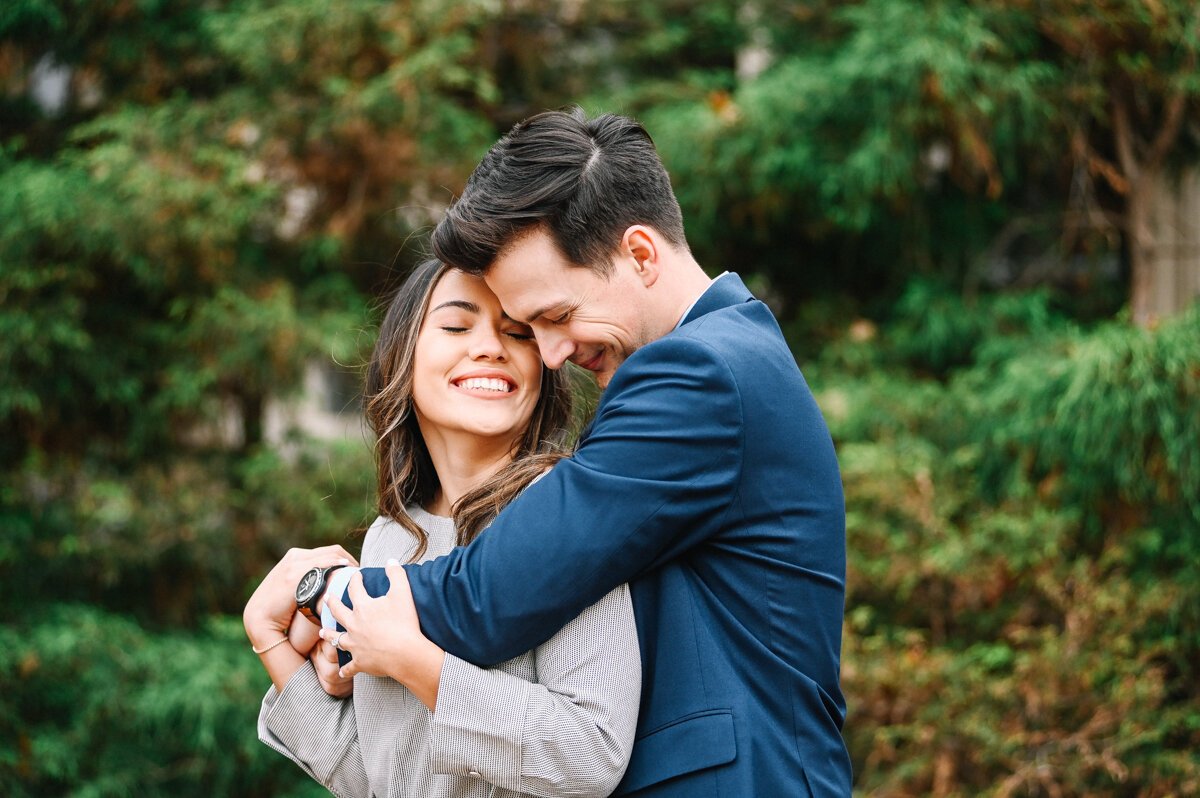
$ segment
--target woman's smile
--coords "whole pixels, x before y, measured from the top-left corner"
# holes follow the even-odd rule
[[[508,375],[502,372],[492,371],[477,371],[456,377],[451,380],[451,385],[456,388],[471,395],[486,399],[499,399],[508,398],[517,390],[517,383]]]
[[[452,269],[441,278],[430,296],[429,309],[420,328],[414,353],[413,402],[426,442],[447,433],[462,433],[498,441],[506,450],[528,425],[540,393],[542,366],[530,328],[509,318],[483,280]]]

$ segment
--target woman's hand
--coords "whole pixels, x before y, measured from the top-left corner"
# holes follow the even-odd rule
[[[332,645],[324,640],[320,640],[309,656],[320,682],[326,693],[335,698],[345,698],[351,695],[353,691],[353,676],[343,677],[340,673],[337,652]]]
[[[331,602],[329,608],[346,633],[323,629],[320,633],[323,639],[350,652],[354,659],[341,670],[342,677],[351,677],[360,672],[390,677],[403,684],[432,710],[436,704],[437,690],[445,653],[421,633],[418,616],[405,572],[396,560],[388,560],[386,571],[390,584],[387,595],[372,599],[363,587],[361,574],[355,574],[349,583],[348,592],[354,606],[353,611],[338,601]]]
[[[292,548],[265,577],[247,603],[243,615],[244,626],[252,644],[258,648],[271,644],[287,633],[297,609],[295,598],[296,588],[302,576],[311,568],[337,565],[357,564],[354,559],[340,544],[310,549]]]
[[[292,646],[302,656],[309,656],[320,640],[319,635],[319,627],[308,620],[298,609],[293,615],[287,635]]]

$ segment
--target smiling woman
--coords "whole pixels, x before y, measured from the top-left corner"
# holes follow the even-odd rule
[[[388,617],[396,649],[382,653],[385,662],[400,663],[396,650],[411,654],[404,670],[339,677],[336,647],[352,646],[354,631],[316,632],[321,621],[332,627],[333,612],[321,600],[362,589],[342,547],[290,551],[256,590],[243,613],[247,632],[273,684],[262,702],[258,736],[339,796],[609,795],[627,767],[640,695],[640,660],[628,586],[612,590],[539,647],[488,670],[449,655],[421,635],[414,612],[395,611]],[[363,541],[362,564],[376,567],[391,559],[419,562],[473,541],[502,507],[566,454],[562,444],[571,418],[570,394],[563,373],[544,368],[528,326],[510,319],[482,279],[431,261],[417,268],[390,302],[367,375],[366,414],[376,434],[380,515]],[[395,596],[404,571],[390,568]],[[355,661],[372,653],[356,647]]]
[[[529,413],[512,432],[507,453],[510,461],[476,489],[461,496],[455,514],[460,546],[472,540],[495,513],[565,452],[568,425],[571,417],[571,396],[564,372],[542,368],[535,345],[522,339],[528,329],[498,314],[499,302],[483,282],[431,259],[418,267],[399,290],[386,312],[367,376],[365,412],[377,438],[376,451],[380,512],[405,527],[420,543],[410,559],[417,560],[424,554],[425,531],[410,519],[404,509],[411,504],[445,509],[441,478],[435,467],[420,419],[423,413],[442,418],[446,426],[468,432],[476,414],[487,408],[479,401],[449,405],[463,415],[450,419],[440,406],[449,394],[448,380],[473,376],[473,371],[492,369],[511,379],[512,363],[499,367],[492,344],[478,342],[488,331],[512,341],[501,357],[535,366],[537,371],[521,380],[521,411]],[[435,367],[441,358],[455,358],[455,346],[440,346],[456,340],[475,346],[476,366],[451,372],[455,365]],[[454,441],[475,447],[470,436],[457,436]],[[490,440],[504,433],[493,432],[484,437]],[[467,354],[459,350],[456,365]]]
[[[468,434],[476,462],[496,462],[511,457],[539,396],[542,366],[530,328],[506,317],[496,297],[480,278],[451,269],[438,281],[430,297],[430,308],[421,327],[415,351],[413,396],[418,424],[428,449],[448,450],[447,436]],[[444,490],[436,503],[438,513],[449,514]]]

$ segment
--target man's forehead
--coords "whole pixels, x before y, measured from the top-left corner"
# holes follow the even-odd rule
[[[548,309],[567,302],[565,285],[552,273],[524,263],[497,263],[485,276],[485,281],[498,298],[505,312],[515,319],[528,322],[541,315]]]
[[[510,292],[506,295],[497,292],[497,296],[504,311],[510,318],[523,323],[530,324],[544,316],[568,305],[568,299],[554,292],[539,289],[535,287],[528,290],[517,290]]]

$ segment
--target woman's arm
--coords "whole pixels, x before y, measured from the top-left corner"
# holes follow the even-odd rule
[[[315,657],[328,653],[321,645],[315,650],[304,641],[308,629],[291,630],[292,624],[317,627],[296,613],[295,591],[302,575],[311,568],[356,562],[340,545],[310,550],[292,549],[265,577],[247,604],[242,617],[251,644],[273,682],[262,704],[258,724],[259,737],[263,742],[296,762],[304,771],[340,798],[368,798],[369,788],[359,746],[353,703],[328,695],[309,654]],[[292,630],[304,651],[299,651],[292,645]]]
[[[293,761],[308,775],[340,798],[368,798],[371,794],[357,731],[357,725],[353,701],[338,699],[327,694],[312,664],[306,660],[280,692],[273,685],[263,699],[258,720],[258,737],[266,744]]]
[[[441,676],[438,705],[433,718],[433,771],[464,776],[475,770],[485,779],[507,789],[544,796],[573,795],[602,797],[614,792],[626,769],[634,739],[641,685],[640,657],[628,585],[622,585],[588,608],[534,652],[538,683],[529,683],[497,669],[484,670],[448,654]]]
[[[312,549],[291,549],[270,571],[252,595],[244,610],[243,617],[244,627],[254,652],[259,655],[261,663],[271,678],[276,690],[281,691],[293,675],[306,661],[307,652],[300,653],[289,642],[289,630],[296,612],[295,590],[302,576],[312,568],[357,562],[340,544]]]
[[[350,582],[354,611],[332,602],[331,609],[348,631],[343,643],[354,652],[353,668],[396,678],[434,710],[432,730],[432,769],[441,774],[478,777],[506,789],[539,795],[609,795],[619,782],[627,765],[635,729],[641,682],[640,658],[628,587],[622,585],[583,612],[534,652],[537,684],[502,671],[482,669],[444,653],[421,635],[404,572],[398,565],[388,565],[390,587],[386,596],[372,600],[355,581]],[[438,655],[435,661],[423,649],[432,648]],[[379,614],[391,621],[379,624]]]

